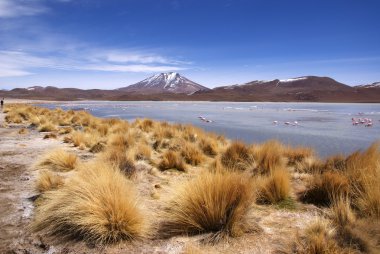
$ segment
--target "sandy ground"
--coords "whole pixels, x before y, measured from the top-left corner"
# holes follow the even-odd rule
[[[0,112],[0,231],[0,253],[44,253],[48,254],[61,253],[174,253],[282,253],[278,251],[287,247],[296,235],[298,231],[304,228],[318,216],[318,211],[312,207],[301,206],[296,210],[289,210],[266,206],[258,206],[253,210],[252,219],[258,226],[259,232],[248,233],[241,237],[222,242],[215,245],[200,245],[199,241],[203,236],[188,237],[184,236],[173,237],[169,239],[149,239],[132,243],[126,242],[110,246],[91,246],[82,242],[57,242],[39,234],[31,233],[28,228],[33,217],[33,203],[30,198],[38,194],[33,190],[38,172],[34,166],[39,157],[49,150],[60,147],[75,151],[83,161],[90,158],[94,155],[69,146],[58,139],[43,139],[44,134],[32,129],[26,134],[17,134],[22,125],[8,125],[4,127],[4,114]],[[172,172],[159,173],[152,173],[148,165],[139,165],[143,168],[135,180],[139,194],[149,216],[156,221],[160,219],[157,212],[160,208],[159,198],[165,195],[165,186],[192,175]],[[154,189],[157,184],[164,187],[159,189]],[[157,197],[151,194],[157,192]]]
[[[32,169],[36,159],[48,149],[52,149],[59,146],[60,142],[56,140],[42,140],[42,134],[35,131],[31,131],[27,134],[18,134],[20,126],[10,125],[6,128],[3,127],[4,119],[4,114],[0,112],[0,205],[0,226],[1,230],[0,239],[0,253],[40,253],[45,251],[47,247],[45,243],[38,239],[38,236],[31,236],[28,229],[32,214],[33,208],[33,203],[28,199],[35,195],[34,188],[34,183],[36,176],[36,172]]]

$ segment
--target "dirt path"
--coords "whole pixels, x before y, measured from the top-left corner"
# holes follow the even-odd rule
[[[45,151],[59,146],[60,142],[56,140],[43,140],[42,135],[35,130],[31,130],[26,134],[18,134],[20,126],[11,125],[6,127],[3,126],[4,122],[4,114],[0,112],[0,212],[0,253],[41,253],[47,250],[48,247],[38,237],[32,237],[28,230],[28,226],[32,216],[33,208],[32,202],[28,199],[34,195],[34,181],[36,177],[36,172],[31,168],[38,157]]]

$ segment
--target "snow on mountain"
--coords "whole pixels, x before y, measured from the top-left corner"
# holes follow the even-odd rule
[[[305,80],[309,77],[299,77],[297,78],[293,78],[281,80],[279,81],[283,83],[289,82],[292,82],[301,80]]]
[[[375,82],[375,83],[363,85],[359,85],[355,87],[362,88],[380,88],[380,82]]]
[[[209,90],[209,89],[194,82],[182,76],[178,73],[174,72],[170,72],[168,73],[164,73],[156,74],[135,84],[131,85],[127,87],[117,89],[123,91],[137,92],[145,94],[150,93],[182,93],[191,94],[197,91],[202,90]]]
[[[26,88],[27,90],[32,91],[38,90],[42,90],[45,88],[41,86],[34,86]]]

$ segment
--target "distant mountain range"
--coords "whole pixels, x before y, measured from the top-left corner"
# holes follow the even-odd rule
[[[27,88],[19,88],[8,91],[0,90],[0,97],[32,99],[57,100],[130,100],[134,101],[143,100],[153,100],[216,101],[254,101],[297,102],[380,102],[380,82],[356,86],[352,87],[338,82],[333,79],[326,77],[309,76],[293,78],[284,80],[277,79],[268,81],[258,80],[242,84],[218,87],[211,89],[194,82],[174,72],[157,74],[133,85],[113,90],[107,90],[95,89],[85,90],[73,88],[63,88],[35,86]]]

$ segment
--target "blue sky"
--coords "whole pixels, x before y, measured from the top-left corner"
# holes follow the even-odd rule
[[[329,76],[341,82],[353,85],[380,81],[380,0],[209,0],[43,0],[0,0],[0,88],[26,87],[35,85],[67,87],[111,89],[128,85],[159,72],[176,71],[198,83],[210,87],[278,78],[288,78],[308,75]]]

